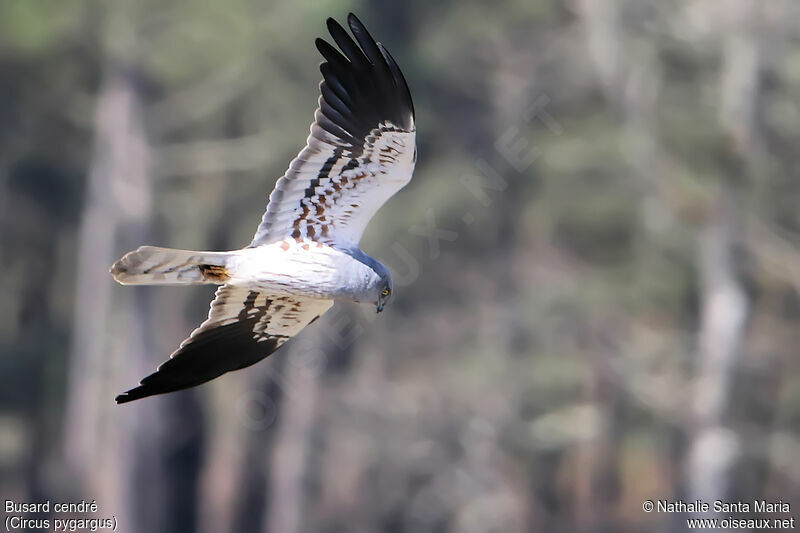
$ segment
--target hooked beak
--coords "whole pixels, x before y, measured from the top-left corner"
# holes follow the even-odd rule
[[[380,303],[378,303],[376,307],[376,313],[380,313],[382,312],[384,307],[384,303],[382,302]]]

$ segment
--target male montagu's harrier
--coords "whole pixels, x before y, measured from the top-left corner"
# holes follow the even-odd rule
[[[320,85],[321,94],[307,143],[277,182],[252,243],[244,249],[226,252],[199,252],[144,246],[123,256],[110,270],[120,284],[219,284],[208,317],[154,373],[144,378],[140,385],[116,397],[118,404],[195,386],[233,370],[244,368],[268,356],[332,306],[335,300],[372,303],[379,313],[393,292],[389,270],[357,246],[370,219],[387,200],[410,181],[416,160],[414,109],[408,86],[396,62],[382,44],[376,43],[359,20],[351,13],[347,20],[355,40],[333,19],[327,20],[328,30],[341,51],[320,38],[315,43],[325,60],[320,67],[324,79]]]

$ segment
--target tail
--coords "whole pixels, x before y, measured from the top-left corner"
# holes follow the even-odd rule
[[[182,250],[149,246],[142,246],[135,250],[127,253],[111,267],[110,271],[116,281],[124,285],[144,284],[149,285],[224,284],[230,277],[228,263],[234,254],[230,252],[206,252]]]

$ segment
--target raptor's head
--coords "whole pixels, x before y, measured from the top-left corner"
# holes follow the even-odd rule
[[[366,254],[357,248],[344,251],[356,260],[360,274],[354,277],[363,279],[356,293],[352,299],[358,302],[372,303],[376,306],[376,310],[379,314],[392,298],[393,292],[393,284],[389,269],[378,260]]]
[[[376,306],[376,312],[380,313],[386,304],[391,300],[393,292],[393,286],[390,272],[387,267],[377,260],[365,254],[361,261],[369,267],[374,274],[371,277],[367,292],[367,296],[363,301],[373,302]]]
[[[381,283],[377,286],[380,290],[376,304],[376,312],[380,313],[386,304],[391,300],[393,292],[392,291],[392,279],[387,269],[385,276],[381,278]]]

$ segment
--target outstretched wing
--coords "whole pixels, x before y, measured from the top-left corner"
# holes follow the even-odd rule
[[[383,203],[410,181],[416,159],[414,111],[409,89],[399,68],[387,50],[373,39],[359,20],[351,13],[347,21],[356,41],[333,19],[328,19],[327,24],[332,37],[343,53],[322,39],[316,39],[316,46],[326,60],[320,67],[324,79],[320,85],[321,96],[307,145],[291,163],[285,175],[278,180],[261,223],[250,246],[254,247],[288,238],[340,244],[357,244],[370,220]]]
[[[124,403],[145,397],[174,391],[199,385],[230,371],[250,366],[271,354],[329,308],[334,302],[323,300],[305,299],[292,296],[272,295],[248,288],[224,285],[218,289],[212,302],[208,317],[154,373],[142,379],[140,385],[116,397],[116,403]]]

